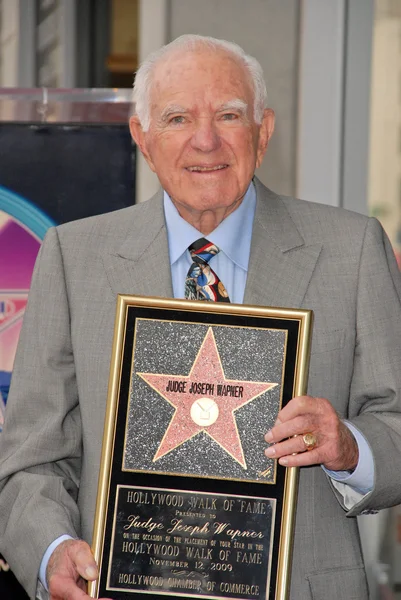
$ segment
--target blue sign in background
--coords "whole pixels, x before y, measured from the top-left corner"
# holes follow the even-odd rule
[[[100,124],[85,125],[37,124],[0,123],[0,213],[7,215],[40,242],[49,226],[126,207],[135,202],[135,154],[127,124],[106,125]],[[25,600],[27,596],[14,577],[4,558],[0,554],[0,598],[6,600]],[[11,372],[0,369],[0,415],[6,408]],[[16,272],[27,265],[17,264],[24,256],[14,249],[0,258],[0,263],[6,260],[16,262]],[[0,306],[0,312],[6,309],[4,301]]]

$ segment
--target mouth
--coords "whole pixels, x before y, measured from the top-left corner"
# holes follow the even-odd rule
[[[192,173],[210,173],[220,171],[225,169],[228,168],[228,164],[221,164],[217,165],[209,166],[197,165],[186,167],[186,171],[187,170]]]

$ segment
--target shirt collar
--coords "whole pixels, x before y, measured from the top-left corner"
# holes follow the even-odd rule
[[[244,270],[248,268],[252,230],[256,204],[256,191],[252,181],[239,207],[221,222],[218,227],[207,236],[208,240],[215,244],[235,263]],[[164,209],[167,231],[171,266],[185,253],[189,245],[204,235],[181,217],[168,194],[164,190]]]

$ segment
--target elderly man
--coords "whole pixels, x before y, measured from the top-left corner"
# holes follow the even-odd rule
[[[234,44],[196,36],[183,36],[150,57],[139,69],[134,89],[135,113],[130,122],[132,135],[164,190],[142,205],[51,229],[44,241],[36,267],[15,366],[4,432],[1,439],[0,548],[33,599],[38,577],[54,599],[84,600],[85,580],[94,580],[98,572],[89,548],[94,515],[116,296],[120,293],[173,297],[195,297],[252,304],[309,308],[316,314],[309,382],[309,396],[294,398],[282,409],[272,430],[266,433],[266,454],[286,466],[301,466],[291,591],[291,600],[360,600],[368,597],[355,515],[401,502],[401,438],[400,393],[401,287],[396,262],[378,221],[338,209],[277,196],[253,177],[263,158],[274,127],[274,112],[266,107],[266,92],[260,65]],[[212,281],[194,277],[192,255],[207,244],[211,252]],[[313,433],[313,448],[306,452],[304,433]]]

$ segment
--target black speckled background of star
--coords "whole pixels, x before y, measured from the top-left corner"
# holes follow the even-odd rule
[[[246,480],[274,482],[275,474],[274,461],[266,458],[264,435],[274,424],[281,402],[283,371],[286,343],[286,332],[281,330],[213,325],[213,331],[226,379],[271,382],[279,384],[234,412],[247,466],[246,471],[206,433],[202,432],[153,463],[154,457],[174,412],[174,408],[135,373],[153,373],[177,375],[188,375],[209,327],[205,324],[137,319],[130,396],[128,408],[125,449],[123,460],[123,469],[128,470]],[[260,476],[270,468],[268,475]]]

